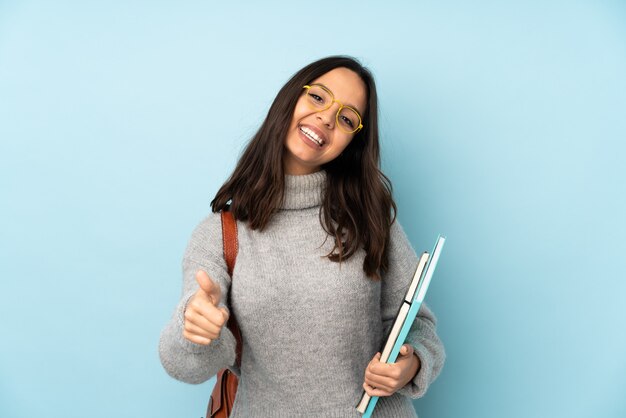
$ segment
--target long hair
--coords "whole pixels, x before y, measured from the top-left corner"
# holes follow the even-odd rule
[[[281,206],[284,195],[284,171],[283,162],[284,144],[296,104],[303,90],[303,86],[335,68],[344,67],[353,71],[361,78],[366,86],[367,104],[363,117],[364,126],[352,139],[341,155],[320,167],[327,172],[327,183],[319,216],[321,225],[330,237],[334,237],[334,247],[327,256],[332,262],[340,262],[349,258],[362,247],[366,253],[363,266],[366,275],[374,280],[379,280],[388,267],[388,251],[390,228],[396,217],[397,208],[392,196],[391,182],[380,170],[380,161],[377,96],[375,83],[371,72],[350,56],[330,56],[311,63],[300,70],[280,89],[270,108],[266,118],[243,152],[232,174],[219,190],[211,203],[213,212],[222,211],[230,202],[230,209],[237,220],[248,222],[250,228],[262,231]]]

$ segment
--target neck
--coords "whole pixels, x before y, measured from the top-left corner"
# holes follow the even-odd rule
[[[309,174],[299,174],[295,175],[289,174],[285,174],[284,195],[282,209],[301,209],[315,207],[321,205],[327,176],[326,171],[322,170],[317,171]]]
[[[318,172],[322,169],[319,165],[315,166],[307,166],[299,164],[295,164],[294,162],[289,160],[286,155],[283,157],[283,161],[284,173],[287,175],[305,175],[314,173]]]

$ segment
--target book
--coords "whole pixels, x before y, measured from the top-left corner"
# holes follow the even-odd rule
[[[400,349],[405,342],[408,333],[416,317],[422,303],[436,267],[445,240],[444,236],[439,235],[431,255],[426,252],[423,253],[418,262],[414,276],[399,310],[382,352],[380,362],[390,363],[394,363],[399,355]],[[363,418],[370,418],[379,397],[369,395],[364,391],[361,399],[356,408],[359,412],[363,414]]]
[[[380,362],[386,363],[405,322],[409,312],[411,304],[414,299],[419,282],[422,278],[425,266],[429,256],[429,252],[424,252],[419,259],[414,275],[404,299],[401,304],[391,329],[387,336],[386,341],[381,352]],[[357,410],[364,414],[371,398],[364,390],[361,400],[357,406]]]
[[[403,326],[408,315],[411,304],[413,302],[418,285],[421,278],[429,256],[428,252],[424,252],[420,258],[412,281],[401,305],[385,344],[381,354],[380,362],[387,362],[397,338],[400,333]]]

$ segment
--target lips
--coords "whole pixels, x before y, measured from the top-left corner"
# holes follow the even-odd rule
[[[321,130],[314,126],[310,125],[299,125],[298,129],[308,138],[319,146],[321,147],[327,142],[327,138]]]

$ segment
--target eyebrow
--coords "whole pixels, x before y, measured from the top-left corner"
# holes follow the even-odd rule
[[[354,105],[349,103],[341,103],[345,106],[348,106],[356,110],[362,118],[363,113]],[[332,92],[332,90],[328,87],[325,85],[321,83],[311,83],[314,84],[318,84],[324,87],[330,91]],[[333,94],[334,96],[334,93]]]

